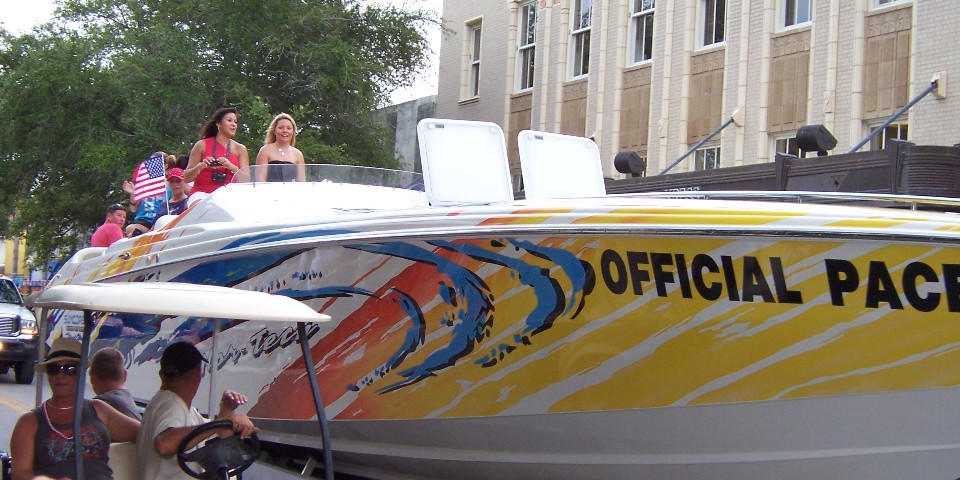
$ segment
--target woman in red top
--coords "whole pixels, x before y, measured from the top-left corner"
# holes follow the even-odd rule
[[[184,173],[184,181],[194,182],[191,192],[211,193],[218,188],[232,181],[235,175],[248,175],[248,170],[238,171],[249,166],[249,156],[245,146],[233,140],[237,130],[239,117],[236,109],[229,107],[218,109],[200,131],[199,140],[191,149],[187,168]]]

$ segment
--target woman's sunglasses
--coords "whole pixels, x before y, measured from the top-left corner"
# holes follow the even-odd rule
[[[46,367],[46,373],[49,375],[56,375],[62,372],[65,376],[76,376],[78,372],[78,366],[74,365],[67,365],[51,364]]]

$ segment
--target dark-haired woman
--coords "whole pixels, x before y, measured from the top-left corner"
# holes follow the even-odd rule
[[[224,185],[231,182],[238,171],[249,166],[249,156],[245,146],[233,140],[238,128],[239,116],[236,109],[230,107],[218,109],[200,131],[199,141],[195,143],[191,150],[184,180],[194,182],[191,192],[209,194]]]

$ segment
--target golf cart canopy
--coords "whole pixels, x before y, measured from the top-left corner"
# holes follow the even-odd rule
[[[35,308],[52,308],[66,310],[79,310],[166,315],[185,315],[199,317],[282,322],[326,322],[331,320],[328,315],[321,314],[304,304],[290,297],[235,289],[225,287],[164,282],[146,283],[87,283],[52,286],[28,297],[25,303]]]

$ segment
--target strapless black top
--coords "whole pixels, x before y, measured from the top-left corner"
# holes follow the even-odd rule
[[[270,182],[289,182],[296,181],[297,177],[297,169],[296,164],[289,162],[277,160],[270,160],[268,163],[267,176],[266,180]]]

